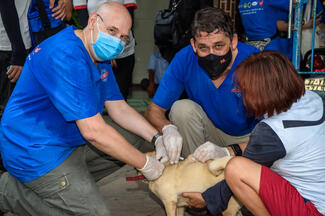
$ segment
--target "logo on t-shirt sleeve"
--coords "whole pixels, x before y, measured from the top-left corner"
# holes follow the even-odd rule
[[[31,54],[28,55],[28,60],[31,60],[31,55],[35,55],[37,53],[42,49],[37,46],[31,53]]]

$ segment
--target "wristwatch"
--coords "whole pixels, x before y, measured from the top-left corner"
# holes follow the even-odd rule
[[[239,145],[237,144],[231,144],[230,146],[234,152],[235,155],[238,156],[242,156],[242,151]]]
[[[155,145],[156,140],[157,142],[158,137],[162,136],[162,134],[158,132],[158,133],[154,135],[151,141],[151,144]]]

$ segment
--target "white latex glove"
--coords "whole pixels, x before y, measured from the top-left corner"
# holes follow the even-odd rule
[[[213,143],[208,141],[208,142],[205,143],[199,146],[194,152],[193,157],[197,160],[204,163],[205,162],[208,160],[213,159],[220,158],[226,156],[230,156],[230,154],[227,148],[225,147],[220,147]]]
[[[156,157],[156,159],[162,163],[164,163],[168,161],[169,159],[167,155],[167,154],[163,141],[163,136],[159,136],[161,137],[158,137],[155,143]]]
[[[180,156],[182,148],[182,142],[183,140],[175,125],[170,124],[165,126],[164,126],[162,130],[163,134],[163,142],[169,158],[171,164],[178,163]]]
[[[138,170],[149,180],[154,180],[158,178],[162,175],[164,168],[165,168],[163,164],[158,161],[154,158],[149,156],[146,156],[146,162],[143,168],[139,169]]]

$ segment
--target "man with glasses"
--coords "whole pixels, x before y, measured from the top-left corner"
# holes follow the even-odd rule
[[[122,51],[131,27],[131,19],[129,13],[122,4],[115,2],[110,2],[102,5],[96,12],[90,15],[88,25],[83,31],[70,27],[64,30],[37,46],[28,57],[19,80],[6,108],[1,122],[0,149],[4,166],[7,171],[0,176],[0,211],[5,212],[9,211],[21,215],[109,215],[109,210],[97,187],[95,182],[104,176],[96,175],[99,169],[106,169],[106,175],[120,167],[121,161],[137,168],[150,180],[158,178],[162,173],[164,165],[152,157],[147,157],[133,146],[110,125],[106,124],[101,115],[104,105],[114,122],[158,146],[163,144],[157,130],[125,102],[119,90],[112,71],[102,67],[102,63],[116,57]],[[107,157],[110,163],[106,163]]]
[[[259,50],[251,46],[238,42],[237,35],[233,33],[231,18],[221,9],[211,7],[199,10],[196,14],[192,26],[192,35],[191,44],[177,53],[165,73],[154,97],[146,112],[146,118],[162,133],[164,144],[162,151],[167,153],[160,156],[169,158],[170,163],[177,163],[181,154],[185,157],[193,152],[199,147],[196,154],[201,153],[209,157],[212,153],[220,156],[229,155],[229,149],[234,148],[240,153],[240,143],[245,143],[248,139],[251,131],[258,121],[253,118],[247,116],[240,93],[234,84],[232,78],[235,67],[248,56]],[[177,100],[184,89],[188,95],[190,99]],[[165,117],[167,109],[170,109],[169,120]]]
[[[135,63],[135,49],[136,43],[133,28],[131,28],[129,35],[129,39],[126,43],[123,52],[118,56],[114,59],[110,61],[113,68],[114,73],[121,92],[125,100],[127,100],[129,93],[130,88],[132,85],[132,76]],[[95,12],[99,7],[101,5],[106,2],[114,1],[119,2],[125,6],[128,10],[132,18],[132,22],[134,23],[134,12],[137,8],[136,0],[73,0],[74,8],[77,14],[78,19],[82,27],[85,27],[87,24],[89,14]]]

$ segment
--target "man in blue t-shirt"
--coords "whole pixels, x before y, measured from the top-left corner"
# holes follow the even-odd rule
[[[258,122],[254,117],[248,117],[240,92],[233,82],[233,75],[236,66],[247,57],[254,53],[259,51],[254,47],[238,42],[237,37],[233,32],[231,18],[223,10],[216,8],[206,8],[197,12],[193,21],[191,45],[184,48],[176,54],[165,73],[154,97],[146,112],[146,118],[163,133],[164,149],[156,148],[156,154],[163,158],[167,157],[172,164],[178,162],[181,152],[184,157],[191,153],[197,154],[202,152],[207,158],[212,154],[215,158],[229,155],[234,150],[239,155],[249,138],[249,134]],[[178,100],[184,89],[190,99]],[[205,202],[210,206],[210,200],[205,200],[200,193],[198,200]],[[197,193],[189,193],[185,196],[190,199],[194,199]],[[165,116],[166,110],[171,108],[168,121]],[[211,190],[207,190],[204,194],[211,195]]]
[[[242,22],[244,28],[247,35],[247,43],[256,47],[261,50],[276,50],[282,52],[280,42],[280,38],[277,34],[277,25],[278,13],[282,13],[283,11],[288,12],[289,6],[289,0],[266,1],[264,0],[240,0],[238,7]]]
[[[248,117],[239,91],[235,86],[233,82],[233,73],[236,66],[248,56],[255,52],[259,52],[256,48],[242,43],[238,43],[237,36],[233,34],[231,18],[222,10],[217,8],[206,8],[197,12],[194,19],[192,33],[194,36],[191,40],[191,44],[178,52],[172,61],[163,77],[151,104],[149,106],[146,113],[147,119],[160,131],[162,131],[165,149],[156,149],[157,153],[163,158],[167,157],[172,164],[178,162],[181,152],[184,157],[193,152],[196,148],[205,142],[210,141],[220,146],[225,147],[235,143],[237,149],[239,143],[247,142],[250,133],[258,121],[253,118]],[[188,95],[190,99],[178,100],[178,99],[184,89]],[[228,154],[227,148],[218,148],[221,155]],[[165,116],[166,111],[171,108],[168,121]]]
[[[131,28],[131,19],[129,13],[122,4],[115,2],[104,3],[95,13],[89,16],[88,26],[84,30],[80,30],[70,27],[43,42],[28,56],[20,78],[4,112],[0,129],[0,151],[4,167],[9,171],[0,176],[0,212],[10,211],[19,215],[109,215],[109,210],[95,183],[95,179],[92,174],[101,169],[103,164],[97,161],[105,160],[101,156],[106,154],[112,156],[111,169],[121,161],[137,168],[150,180],[158,178],[162,173],[165,166],[154,158],[146,156],[134,147],[111,126],[105,123],[101,115],[104,106],[115,123],[149,141],[158,146],[164,144],[157,130],[123,100],[111,68],[106,66],[104,62],[114,58],[122,51]]]

